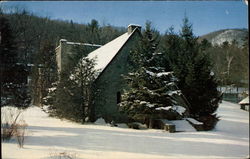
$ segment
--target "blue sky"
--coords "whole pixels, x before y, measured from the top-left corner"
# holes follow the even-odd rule
[[[78,23],[89,23],[93,19],[98,20],[100,24],[107,24],[125,27],[132,23],[144,26],[146,20],[151,21],[154,27],[162,33],[164,33],[170,26],[174,26],[175,31],[179,31],[181,26],[183,17],[186,14],[192,24],[195,35],[199,36],[216,30],[232,28],[248,28],[248,11],[247,6],[244,2],[239,0],[240,1],[116,1],[67,1],[69,2],[61,1],[42,1],[38,2],[32,1],[20,2],[5,2],[1,4],[4,8],[8,8],[17,6],[28,10],[39,16],[46,16],[52,19],[71,20]]]

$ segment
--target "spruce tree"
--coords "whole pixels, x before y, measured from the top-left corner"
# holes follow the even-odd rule
[[[130,58],[133,68],[131,68],[131,72],[125,78],[128,82],[129,89],[122,95],[122,101],[120,104],[120,110],[128,115],[129,118],[136,121],[140,121],[146,123],[149,127],[153,127],[152,123],[153,119],[180,119],[187,114],[187,103],[183,100],[181,92],[175,85],[176,80],[173,76],[172,72],[169,72],[160,65],[162,65],[161,60],[162,54],[157,52],[157,48],[158,42],[154,35],[153,35],[150,23],[146,23],[146,29],[142,36],[142,37],[134,51],[130,54]]]
[[[209,55],[207,54],[205,48],[209,45],[205,45],[206,43],[199,44],[197,41],[197,37],[195,37],[192,30],[192,26],[189,22],[187,17],[184,17],[182,29],[178,39],[175,41],[177,49],[170,46],[166,43],[166,56],[169,55],[167,51],[172,50],[177,50],[175,54],[175,62],[169,61],[167,62],[170,63],[175,75],[178,79],[177,85],[181,90],[184,95],[190,103],[190,115],[196,119],[204,121],[210,117],[217,121],[216,117],[212,115],[218,107],[218,103],[220,99],[220,95],[217,89],[217,82],[212,72],[212,66]],[[209,123],[208,121],[205,125]]]
[[[174,32],[174,28],[171,26],[167,31],[165,35],[163,37],[161,41],[161,45],[160,48],[163,53],[163,65],[164,67],[170,69],[168,70],[173,70],[173,66],[175,66],[178,61],[178,52],[180,52],[180,46],[181,40],[179,36],[179,35]]]

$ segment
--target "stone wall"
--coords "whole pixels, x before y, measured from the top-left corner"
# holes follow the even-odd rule
[[[57,62],[58,72],[61,72],[63,69],[67,64],[67,60],[68,60],[67,56],[71,54],[72,54],[72,45],[67,45],[67,41],[65,39],[61,39],[60,42],[59,46],[56,49],[56,58]]]
[[[136,31],[118,53],[111,62],[100,75],[96,81],[97,92],[98,92],[95,98],[94,109],[95,107],[95,116],[96,118],[103,117],[106,121],[111,122],[109,121],[114,120],[117,122],[126,120],[126,116],[123,115],[119,113],[118,109],[117,100],[119,100],[117,96],[118,96],[123,93],[123,91],[126,87],[126,83],[122,76],[122,75],[126,75],[128,72],[128,55],[131,50],[135,47],[135,45],[139,38],[140,34],[138,31]]]
[[[79,43],[69,42],[66,40],[61,38],[59,46],[55,49],[56,53],[56,60],[57,62],[58,72],[61,72],[64,68],[68,67],[70,60],[69,56],[77,54],[79,54],[79,50],[78,52],[75,50],[73,49],[78,49],[82,50],[83,57],[84,56],[85,56],[90,52],[101,46],[99,45],[94,45],[83,43]],[[80,55],[79,57],[81,57]]]

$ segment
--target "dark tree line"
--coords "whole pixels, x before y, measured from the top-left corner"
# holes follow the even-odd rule
[[[165,38],[163,41],[163,45],[165,42],[165,53],[168,65],[173,71],[178,80],[177,84],[186,98],[190,104],[190,115],[194,118],[205,123],[205,129],[211,129],[218,120],[215,113],[218,107],[219,100],[221,100],[221,94],[217,90],[218,82],[213,72],[213,66],[211,57],[208,52],[209,46],[204,40],[202,43],[198,43],[198,38],[193,34],[192,25],[186,16],[183,20],[182,31],[178,34],[174,33],[172,29],[170,29],[165,36]]]
[[[18,57],[19,53],[17,49],[17,44],[15,40],[15,35],[13,31],[10,26],[9,20],[0,13],[0,51],[1,55],[0,60],[0,74],[1,82],[0,80],[1,90],[1,106],[8,105],[14,105],[18,107],[26,107],[28,106],[30,102],[30,98],[28,94],[28,92],[26,80],[23,76],[27,75],[28,71],[24,64],[20,61]]]
[[[138,121],[148,124],[146,125],[151,128],[154,127],[153,120],[156,119],[170,119],[168,120],[182,119],[183,117],[188,115],[188,106],[185,99],[184,100],[183,95],[176,85],[176,79],[173,75],[172,71],[164,66],[163,53],[157,52],[159,51],[158,46],[159,42],[158,38],[158,34],[151,27],[150,22],[147,22],[145,31],[142,33],[142,37],[136,46],[133,52],[130,53],[131,72],[125,78],[128,84],[129,88],[122,96],[122,101],[120,104],[120,108],[121,112],[126,113],[131,120]]]
[[[90,22],[85,24],[81,24],[75,23],[72,20],[70,21],[52,20],[48,17],[44,18],[36,16],[24,10],[17,9],[17,10],[10,14],[3,14],[8,19],[10,23],[10,27],[11,27],[16,36],[16,40],[18,44],[18,49],[23,52],[20,57],[24,62],[28,63],[32,63],[35,61],[34,57],[39,51],[42,41],[46,40],[50,40],[51,45],[55,47],[59,44],[59,39],[67,39],[68,41],[100,44],[104,44],[125,32],[125,28],[114,27],[110,25],[102,26],[99,25],[98,21],[94,20]]]
[[[188,18],[184,17],[182,29],[179,34],[175,33],[172,28],[163,36],[158,47],[159,42],[156,41],[157,33],[153,37],[153,32],[147,23],[146,30],[143,32],[143,36],[137,47],[131,56],[132,61],[136,62],[138,67],[134,67],[136,71],[132,71],[126,79],[128,80],[130,88],[123,96],[123,101],[121,104],[121,110],[129,115],[129,117],[135,120],[141,120],[138,118],[143,118],[152,119],[156,118],[175,119],[180,119],[185,117],[185,113],[198,120],[204,122],[204,129],[212,129],[218,120],[215,113],[218,107],[219,100],[221,99],[221,95],[217,90],[218,82],[212,72],[212,65],[210,57],[207,51],[208,47],[205,42],[201,43],[201,44],[197,42],[198,37],[194,36],[191,23],[190,25]],[[151,126],[150,121],[147,125]]]
[[[48,94],[48,90],[57,79],[57,71],[55,59],[55,49],[60,39],[67,39],[68,41],[89,43],[104,44],[109,41],[125,32],[125,28],[119,28],[108,25],[100,26],[96,20],[92,20],[90,23],[84,24],[78,24],[71,21],[52,20],[48,17],[44,18],[36,16],[23,9],[18,8],[10,13],[6,14],[1,10],[1,28],[1,36],[3,43],[0,45],[8,45],[8,52],[4,51],[1,51],[1,61],[2,66],[1,74],[12,73],[20,73],[17,75],[11,75],[5,76],[13,81],[25,84],[25,92],[30,94],[32,97],[32,103],[38,105],[42,105],[42,99]],[[6,88],[10,89],[9,86],[2,87],[1,94],[7,93]],[[30,76],[31,82],[28,90],[27,81],[27,76]],[[8,67],[7,65],[13,65],[18,62],[19,66]],[[3,82],[7,83],[7,79],[3,79]],[[10,69],[19,70],[20,71],[14,71]],[[26,80],[22,83],[21,79]],[[22,78],[17,78],[17,76],[21,76]],[[0,48],[4,50],[4,46]],[[74,57],[78,59],[80,57]],[[8,25],[6,30],[6,25]]]

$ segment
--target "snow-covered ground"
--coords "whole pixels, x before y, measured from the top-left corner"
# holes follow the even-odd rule
[[[190,131],[186,132],[170,133],[159,130],[148,129],[144,130],[139,130],[117,127],[111,127],[107,125],[89,124],[83,125],[50,117],[38,107],[32,107],[23,112],[22,117],[29,126],[25,140],[24,148],[18,148],[16,141],[14,139],[9,142],[2,143],[2,159],[49,159],[57,154],[65,152],[82,159],[166,159],[170,158],[181,159],[185,158],[189,159],[193,159],[201,158],[205,159],[210,158],[230,158],[240,159],[247,158],[249,151],[249,112],[241,110],[239,105],[223,101],[217,112],[221,119],[218,123],[215,130],[206,132],[200,132]]]

